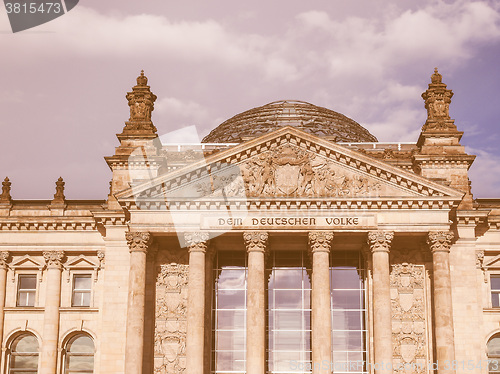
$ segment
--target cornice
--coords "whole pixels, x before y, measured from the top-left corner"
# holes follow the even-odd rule
[[[104,211],[100,212],[92,212],[96,223],[105,226],[125,226],[129,221],[127,216],[124,211]]]
[[[135,169],[149,169],[153,167],[157,167],[163,165],[166,161],[164,156],[158,155],[147,155],[145,158],[141,156],[121,155],[114,155],[105,157],[104,157],[108,165],[112,166],[117,169],[125,169],[131,167]]]
[[[178,211],[194,209],[204,211],[216,209],[220,209],[223,207],[234,207],[237,209],[283,209],[306,210],[314,209],[371,210],[385,210],[389,209],[396,210],[409,209],[413,210],[417,209],[434,210],[450,210],[457,207],[461,201],[457,198],[439,197],[423,197],[418,198],[372,199],[361,198],[359,199],[332,199],[280,198],[257,198],[237,199],[227,198],[226,200],[220,199],[208,199],[202,200],[198,199],[172,200],[158,199],[138,200],[131,199],[119,201],[122,206],[130,211],[135,210],[173,210]]]
[[[25,217],[10,217],[6,219],[0,219],[0,231],[91,231],[96,230],[96,223],[93,218],[69,217],[68,218],[54,217],[37,217],[29,219]]]
[[[463,226],[475,226],[487,220],[488,213],[487,211],[469,210],[456,210],[456,224]]]

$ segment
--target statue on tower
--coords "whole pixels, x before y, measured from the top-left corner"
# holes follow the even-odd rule
[[[126,98],[128,100],[128,104],[130,108],[130,116],[124,129],[124,134],[128,132],[141,133],[156,133],[156,129],[151,120],[151,116],[157,96],[150,91],[150,86],[147,85],[148,79],[144,74],[143,69],[140,75],[137,79],[137,85],[132,88],[132,91],[127,93]]]
[[[424,100],[428,115],[427,120],[423,128],[424,131],[429,130],[452,130],[456,131],[456,127],[453,120],[450,118],[449,111],[449,107],[453,94],[452,90],[447,89],[446,84],[442,83],[442,76],[436,67],[434,73],[431,77],[431,82],[428,89],[421,95]]]

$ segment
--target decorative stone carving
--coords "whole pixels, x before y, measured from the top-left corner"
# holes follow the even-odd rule
[[[60,269],[62,266],[62,260],[64,257],[64,251],[44,251],[43,254],[47,268],[55,268]]]
[[[300,196],[333,197],[363,196],[372,194],[380,188],[380,184],[369,181],[367,177],[347,172],[328,160],[293,146],[286,144],[250,160],[242,165],[242,172],[247,196]]]
[[[105,252],[101,250],[102,251],[97,251],[97,256],[99,261],[100,267],[103,267],[105,262]]]
[[[432,253],[433,252],[442,251],[449,252],[452,239],[453,241],[454,236],[453,232],[449,231],[432,231],[428,233],[427,243]]]
[[[207,250],[207,246],[209,238],[209,234],[205,232],[186,232],[188,233],[184,233],[184,237],[186,245],[189,249],[189,251],[200,251],[204,252]]]
[[[11,190],[11,183],[8,177],[6,177],[2,183],[2,193],[0,196],[0,203],[3,203],[10,204],[12,200],[10,192]]]
[[[64,188],[65,184],[62,177],[59,177],[57,181],[56,182],[56,193],[54,194],[54,198],[51,203],[52,205],[57,204],[64,204],[65,202]]]
[[[488,268],[484,266],[484,261],[485,255],[484,250],[476,250],[476,268],[481,270],[483,274],[483,279],[485,284],[486,283],[488,282]]]
[[[334,235],[333,231],[311,231],[308,233],[309,249],[311,253],[318,251],[329,252],[330,250]]]
[[[178,374],[185,373],[186,367],[186,342],[187,324],[186,320],[187,306],[188,280],[188,265],[173,263],[160,266],[160,272],[157,278],[156,287],[156,301],[154,347],[154,374],[168,374],[173,373]]]
[[[8,251],[1,251],[0,254],[0,268],[4,268],[3,269],[7,268],[7,261],[10,255]]]
[[[483,268],[484,258],[484,250],[476,250],[476,266],[478,269],[482,269]]]
[[[435,72],[431,77],[431,82],[428,89],[421,95],[425,102],[425,108],[427,109],[428,117],[423,129],[424,131],[429,130],[456,130],[456,126],[454,125],[454,121],[450,119],[449,108],[453,94],[452,90],[447,89],[446,84],[442,83],[442,77],[437,68],[435,68]]]
[[[382,251],[387,252],[390,250],[391,243],[394,237],[394,231],[384,231],[380,230],[378,231],[368,231],[368,244],[372,252]]]
[[[121,135],[156,135],[157,130],[151,120],[151,116],[157,96],[152,93],[149,86],[147,85],[148,81],[142,70],[140,75],[137,79],[137,85],[132,88],[132,91],[127,93],[126,97],[130,110],[130,117],[125,126]]]
[[[243,236],[248,253],[249,252],[256,251],[261,252],[265,252],[267,244],[268,238],[268,233],[263,231],[247,231],[249,232],[244,232]]]
[[[136,251],[147,252],[153,240],[152,235],[148,232],[127,232],[126,235],[127,244],[128,244],[130,252]]]
[[[154,103],[156,100],[156,95],[152,94],[147,84],[148,80],[144,73],[141,69],[141,73],[137,80],[137,85],[133,87],[133,91],[128,93],[127,93],[126,97],[130,108],[130,121],[151,121],[151,113],[154,109]]]
[[[390,277],[391,297],[392,319],[392,332],[394,373],[423,373],[427,372],[427,349],[425,285],[425,270],[423,265],[418,265],[404,263],[393,265]]]

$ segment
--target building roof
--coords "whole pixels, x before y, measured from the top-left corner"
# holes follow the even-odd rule
[[[209,133],[201,142],[208,143],[236,143],[265,134],[286,126],[291,126],[320,137],[327,137],[334,142],[377,142],[377,138],[355,121],[335,111],[305,102],[288,100],[273,102],[241,113],[227,120]]]

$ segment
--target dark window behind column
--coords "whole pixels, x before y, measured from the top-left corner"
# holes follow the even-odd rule
[[[272,251],[267,274],[270,274],[268,286],[268,373],[310,373],[311,357],[311,320],[310,297],[311,287],[305,251]]]
[[[332,344],[333,368],[335,373],[347,372],[354,373],[365,372],[366,350],[365,303],[364,270],[364,264],[361,254],[357,251],[332,251],[330,269],[332,316]]]
[[[214,266],[215,273],[213,313],[213,348],[212,373],[245,373],[246,337],[246,303],[247,275],[246,252],[219,251],[215,259]]]

